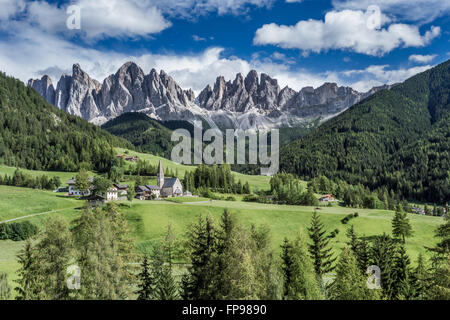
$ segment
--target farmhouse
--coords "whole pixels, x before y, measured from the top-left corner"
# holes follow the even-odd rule
[[[335,199],[333,195],[331,194],[324,194],[320,199],[319,197],[319,202],[331,202],[335,201]]]
[[[136,162],[137,162],[139,158],[137,157],[139,156],[131,156],[124,154],[118,154],[117,153],[116,158],[121,158],[127,161]]]
[[[163,169],[161,161],[159,163],[157,177],[157,185],[150,185],[138,186],[136,189],[136,193],[138,198],[143,200],[153,196],[156,198],[164,197],[168,197],[183,196],[183,187],[180,181],[177,177],[169,178],[165,178]]]
[[[126,196],[128,188],[128,185],[115,184],[105,192],[100,195],[96,195],[94,198],[101,198],[106,201],[117,200],[122,196]],[[76,179],[72,178],[67,182],[68,188],[68,196],[93,196],[94,186],[92,185],[93,181],[93,178],[89,178],[91,185],[88,191],[81,191],[77,188],[76,183]]]

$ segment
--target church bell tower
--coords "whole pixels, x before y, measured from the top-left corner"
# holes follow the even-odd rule
[[[161,161],[160,159],[159,163],[157,177],[157,184],[159,188],[162,188],[164,184],[164,174]]]

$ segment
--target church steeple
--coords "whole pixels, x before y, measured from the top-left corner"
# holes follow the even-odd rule
[[[161,159],[159,162],[157,177],[157,184],[159,188],[163,188],[162,187],[164,184],[164,172],[162,166]]]

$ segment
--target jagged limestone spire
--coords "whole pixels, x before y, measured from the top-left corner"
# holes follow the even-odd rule
[[[161,161],[160,159],[159,163],[157,177],[157,183],[159,188],[163,188],[162,187],[164,184],[164,173]]]

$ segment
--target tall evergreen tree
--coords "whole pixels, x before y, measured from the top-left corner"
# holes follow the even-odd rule
[[[42,276],[43,298],[47,299],[56,300],[67,299],[69,295],[68,289],[66,284],[67,274],[67,268],[71,262],[72,246],[72,238],[66,220],[58,216],[47,218],[44,224],[44,229],[38,238],[38,242],[36,246],[36,256],[38,268],[37,270]]]
[[[284,242],[282,258],[283,262],[282,266],[284,277],[284,295],[285,299],[302,300],[315,300],[323,298],[315,272],[313,264],[309,256],[307,242],[302,232],[301,231],[292,244],[286,238]]]
[[[36,300],[41,298],[42,286],[42,274],[38,270],[39,265],[37,263],[36,250],[32,243],[32,241],[29,237],[25,242],[17,257],[20,267],[18,271],[18,279],[16,280],[17,286],[15,290],[17,293],[16,300]]]
[[[172,271],[172,263],[171,258],[167,257],[169,256],[167,251],[164,251],[162,244],[159,244],[154,247],[153,252],[151,256],[151,275],[153,282],[154,287],[153,290],[153,298],[157,300],[173,300],[178,299],[178,289],[177,284],[173,276]]]
[[[412,236],[412,228],[407,217],[407,213],[402,210],[400,205],[399,204],[400,207],[395,213],[394,217],[392,221],[392,233],[394,237],[397,237],[402,239],[403,243],[405,243],[405,238],[408,237]]]
[[[330,238],[326,236],[326,232],[323,224],[320,220],[320,217],[315,210],[313,213],[311,224],[308,229],[310,238],[312,243],[308,245],[310,254],[313,260],[315,270],[317,275],[320,276],[333,270],[333,263],[336,259],[332,256],[332,248],[329,247]]]
[[[149,260],[147,255],[144,255],[144,256],[141,263],[141,270],[137,277],[138,282],[137,287],[138,285],[138,290],[135,292],[138,296],[137,300],[151,300],[153,290],[152,289],[153,280],[151,276]]]
[[[396,250],[396,242],[390,237],[384,234],[374,238],[372,246],[370,248],[370,264],[375,265],[379,267],[381,272],[381,287],[382,287],[384,296],[390,299],[395,297],[393,289],[394,284],[395,280],[394,261]]]
[[[415,289],[416,294],[416,298],[422,300],[426,299],[429,286],[430,278],[428,267],[422,253],[420,253],[417,260],[417,265],[414,271],[413,276],[413,282]]]
[[[333,300],[371,300],[376,299],[379,297],[376,289],[369,289],[366,283],[366,279],[363,275],[358,267],[356,259],[350,248],[344,248],[342,251],[337,263],[336,272],[336,276],[328,291],[329,296]]]
[[[191,265],[188,269],[188,273],[183,277],[182,284],[182,295],[183,299],[191,300],[194,299],[203,300],[216,298],[216,293],[214,290],[214,281],[215,275],[214,264],[216,257],[216,229],[210,216],[204,218],[200,216],[197,223],[190,226],[188,231],[186,247],[189,259]]]

